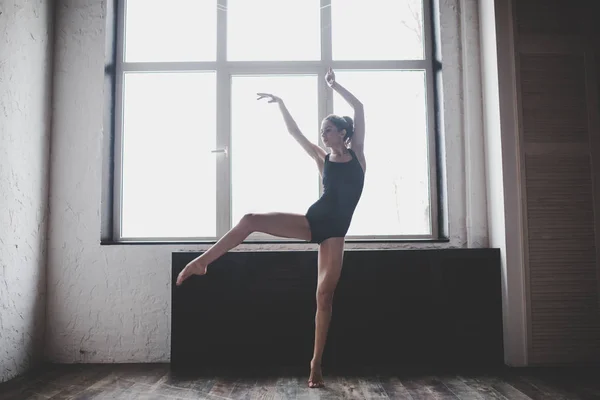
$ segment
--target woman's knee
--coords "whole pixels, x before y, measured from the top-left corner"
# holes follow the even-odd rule
[[[334,294],[334,287],[331,285],[320,285],[317,289],[317,307],[320,309],[329,309],[332,307]]]
[[[247,231],[251,233],[257,230],[258,220],[259,216],[257,214],[251,213],[246,213],[240,220],[238,224],[239,227],[245,231]]]

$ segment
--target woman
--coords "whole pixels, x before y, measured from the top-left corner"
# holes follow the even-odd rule
[[[246,214],[238,224],[203,254],[188,264],[178,276],[177,286],[193,274],[202,275],[206,273],[207,266],[228,251],[238,245],[253,232],[261,232],[281,237],[301,239],[319,244],[316,326],[313,358],[311,362],[311,371],[308,385],[312,388],[319,388],[324,386],[321,368],[321,362],[332,311],[333,295],[341,273],[344,247],[344,239],[350,224],[353,213],[362,193],[366,166],[363,150],[365,127],[363,106],[360,101],[337,82],[334,73],[330,68],[325,77],[328,85],[342,96],[354,108],[354,125],[351,117],[328,116],[321,123],[321,135],[324,145],[330,149],[329,155],[319,146],[309,141],[301,132],[281,99],[271,94],[259,93],[259,99],[267,98],[269,103],[278,104],[289,132],[315,161],[323,180],[324,191],[322,197],[310,207],[305,215],[281,213]]]

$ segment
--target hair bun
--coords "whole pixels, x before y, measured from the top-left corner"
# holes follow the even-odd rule
[[[348,128],[348,133],[351,135],[354,131],[354,123],[352,118],[348,116],[343,116],[342,118],[345,120],[348,125],[349,129]]]

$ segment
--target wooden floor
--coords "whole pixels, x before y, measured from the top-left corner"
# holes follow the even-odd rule
[[[535,399],[600,399],[600,369],[560,370],[505,370],[493,373],[432,374],[404,373],[393,376],[369,376],[359,377],[329,376],[324,389],[307,389],[305,376],[289,376],[250,378],[203,377],[187,378],[174,376],[169,370],[169,364],[89,365],[51,365],[0,385],[0,400],[51,399],[207,399],[215,400],[238,399],[412,399],[507,399],[512,400]]]

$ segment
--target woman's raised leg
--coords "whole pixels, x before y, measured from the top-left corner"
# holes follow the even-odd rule
[[[206,273],[207,266],[227,252],[241,243],[253,232],[261,232],[280,237],[301,239],[302,240],[311,240],[311,233],[308,221],[304,215],[287,213],[257,213],[255,214],[247,214],[240,220],[238,224],[227,233],[203,254],[192,261],[182,270],[177,279],[177,285],[179,285],[191,275],[202,275]]]
[[[328,238],[319,246],[318,263],[318,278],[316,298],[317,308],[315,319],[315,323],[316,327],[315,331],[314,352],[310,365],[311,371],[308,383],[310,388],[319,388],[324,386],[324,382],[321,367],[322,358],[332,313],[332,306],[335,288],[336,288],[341,274],[343,260],[344,244],[344,237]]]

